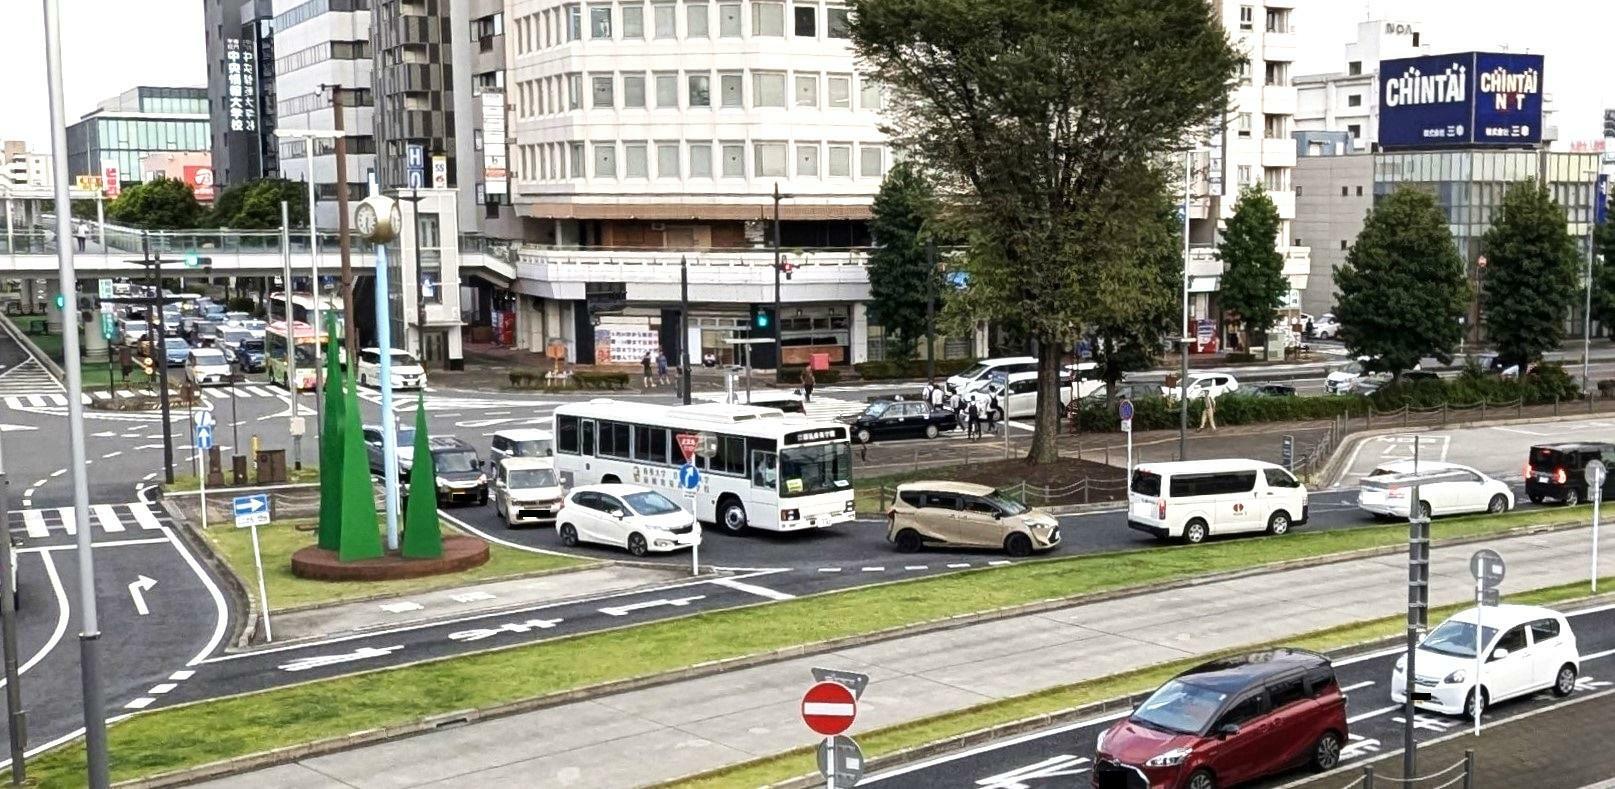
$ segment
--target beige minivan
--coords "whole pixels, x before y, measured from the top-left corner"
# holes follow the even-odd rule
[[[1059,544],[1060,536],[1057,521],[1053,516],[1004,496],[989,486],[951,481],[920,481],[899,485],[895,502],[888,512],[888,540],[901,552],[914,552],[926,546],[1000,548],[1013,556],[1027,556],[1035,551],[1050,550]]]

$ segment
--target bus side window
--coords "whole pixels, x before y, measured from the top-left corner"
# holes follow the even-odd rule
[[[775,458],[775,453],[754,450],[751,454],[752,466],[752,483],[754,487],[770,490],[775,490],[777,486],[777,478]]]
[[[581,454],[588,456],[593,456],[595,447],[595,421],[589,419],[581,420]]]

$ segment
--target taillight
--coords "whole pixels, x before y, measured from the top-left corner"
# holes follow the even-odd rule
[[[1164,520],[1166,516],[1167,503],[1165,499],[1159,499],[1157,502],[1157,518]]]
[[[1556,469],[1554,477],[1556,483],[1562,485],[1567,482],[1567,473],[1563,467]]]
[[[1524,476],[1528,478],[1532,475],[1533,469],[1529,461],[1524,465]]]

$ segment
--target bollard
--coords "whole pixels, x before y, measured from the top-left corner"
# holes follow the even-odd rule
[[[1556,418],[1559,414],[1559,398],[1556,394],[1553,404],[1553,414]]]
[[[1464,769],[1462,785],[1463,789],[1475,789],[1473,784],[1475,761],[1475,751],[1472,749],[1466,749],[1464,759]]]
[[[1364,771],[1362,785],[1363,789],[1373,789],[1374,785],[1374,771],[1372,765],[1363,767]]]
[[[1480,418],[1483,422],[1486,418],[1486,412],[1487,400],[1483,398],[1480,404],[1480,408],[1481,412]]]
[[[1444,428],[1447,425],[1448,417],[1448,403],[1444,400],[1442,403],[1441,419],[1441,423]]]
[[[1516,401],[1516,417],[1519,418],[1523,416],[1523,398],[1521,398]]]

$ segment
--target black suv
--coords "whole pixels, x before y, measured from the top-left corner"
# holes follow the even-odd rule
[[[1566,505],[1574,505],[1587,499],[1590,486],[1584,469],[1591,460],[1601,460],[1606,466],[1615,464],[1615,444],[1600,442],[1578,442],[1534,446],[1530,449],[1524,475],[1527,496],[1532,503],[1539,504],[1545,499],[1557,500]],[[1612,485],[1606,484],[1603,489],[1603,498],[1609,499]]]

